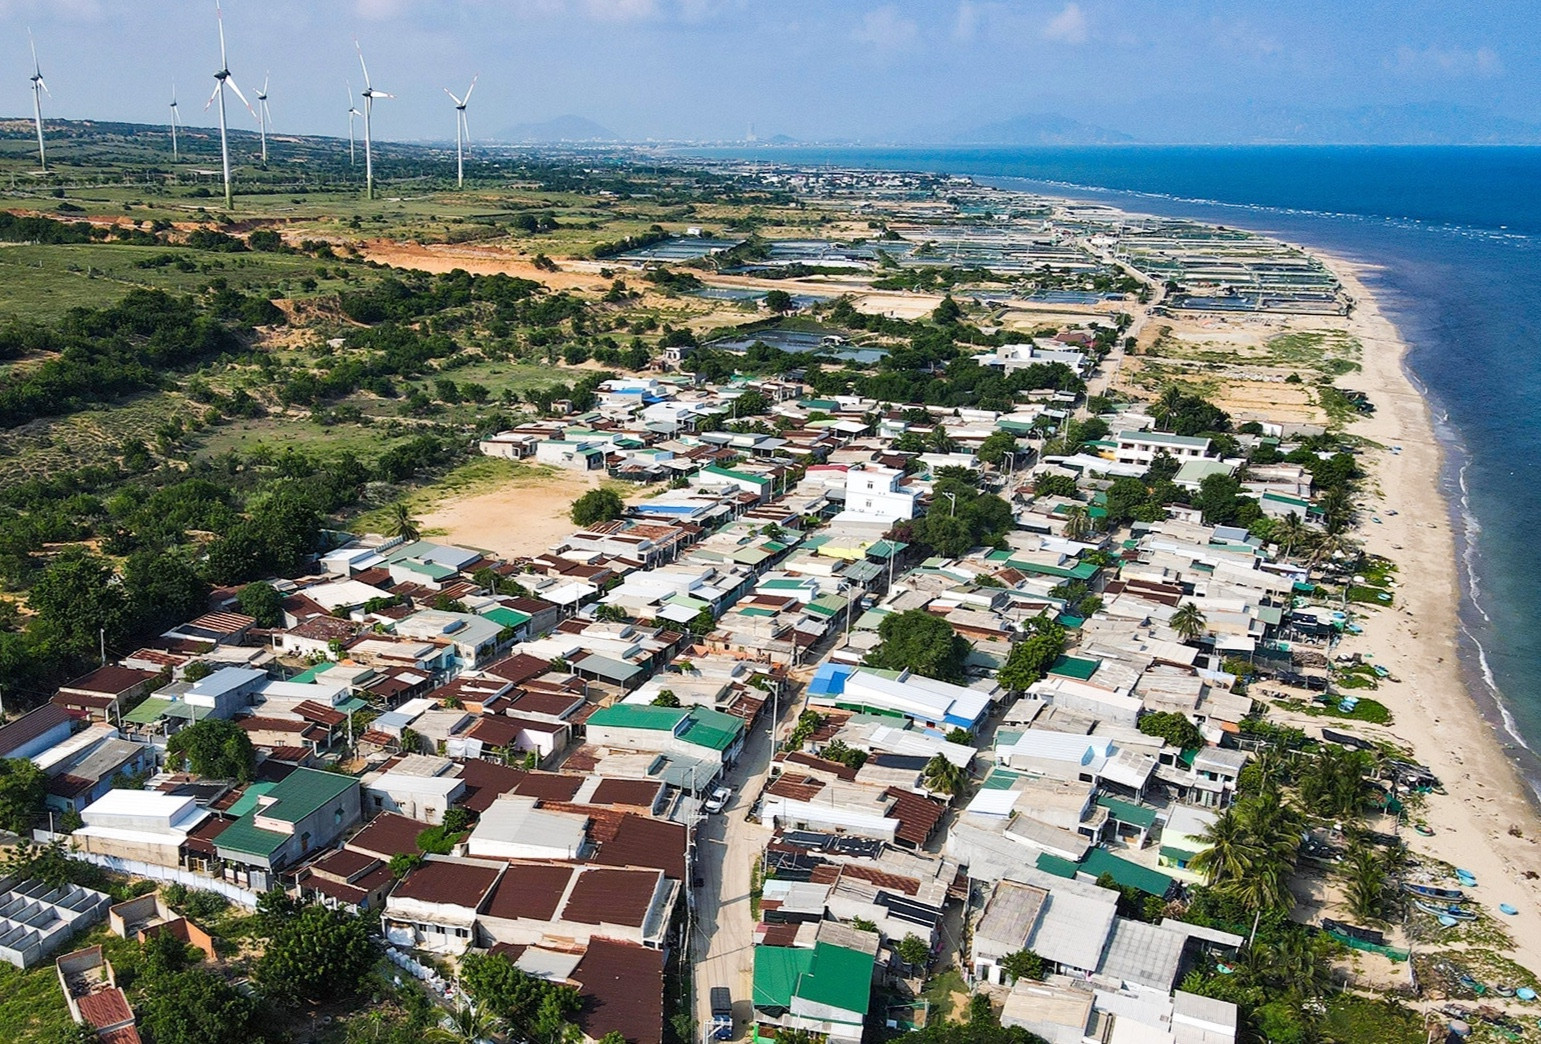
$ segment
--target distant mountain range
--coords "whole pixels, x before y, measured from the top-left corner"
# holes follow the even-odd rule
[[[961,145],[1009,145],[1014,146],[1116,144],[1133,142],[1135,138],[1125,133],[1086,123],[1057,114],[1023,114],[1003,120],[989,123],[958,133],[953,133],[931,139]]]
[[[1541,125],[1501,116],[1475,107],[1440,103],[1410,103],[1397,105],[1371,105],[1340,109],[1299,110],[1258,108],[1254,111],[1239,140],[1255,143],[1428,145],[1494,144],[1541,144]]]
[[[620,140],[620,136],[607,128],[587,118],[571,114],[565,114],[546,121],[515,124],[493,135],[493,140],[510,143],[611,142]]]

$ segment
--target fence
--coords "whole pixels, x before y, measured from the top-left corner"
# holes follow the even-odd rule
[[[231,883],[186,870],[96,853],[71,851],[69,857],[113,872],[179,884],[187,888],[218,893],[236,904],[255,909],[259,894]],[[68,843],[68,835],[36,829],[34,839],[45,844],[57,840]]]

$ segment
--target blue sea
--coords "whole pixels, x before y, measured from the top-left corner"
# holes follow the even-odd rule
[[[1467,668],[1470,688],[1537,791],[1541,789],[1541,518],[1541,147],[1147,147],[1119,146],[997,149],[755,149],[744,156],[807,165],[859,166],[967,174],[982,182],[1102,202],[1131,211],[1193,218],[1267,233],[1376,265],[1365,281],[1410,346],[1406,364],[1432,405],[1447,452],[1444,482],[1461,555],[1464,630],[1457,653]]]

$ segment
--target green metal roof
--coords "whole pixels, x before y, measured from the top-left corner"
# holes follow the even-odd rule
[[[1082,872],[1098,877],[1107,872],[1121,886],[1135,888],[1150,895],[1165,897],[1176,883],[1173,878],[1117,856],[1105,849],[1095,848],[1090,850],[1079,866]]]
[[[865,1016],[870,1002],[874,957],[863,952],[821,942],[815,945],[811,962],[796,984],[795,993],[800,999]]]
[[[720,752],[732,745],[743,731],[744,724],[741,718],[698,705],[688,710],[686,728],[680,735],[681,740]]]
[[[1104,795],[1097,798],[1097,805],[1108,810],[1114,820],[1133,826],[1149,829],[1155,824],[1157,817],[1156,810],[1142,805],[1125,801],[1115,797]]]
[[[814,955],[813,949],[775,946],[758,946],[754,948],[753,1005],[757,1008],[788,1009],[798,981],[812,963]]]
[[[393,564],[423,575],[435,580],[442,580],[456,575],[458,570],[440,564],[415,560],[403,560],[391,563]]]
[[[629,703],[617,703],[599,710],[589,717],[587,725],[674,732],[687,713],[684,709]]]
[[[504,627],[518,627],[529,622],[532,618],[530,614],[500,606],[496,606],[482,611],[480,615]]]
[[[152,724],[161,719],[165,713],[172,705],[172,700],[152,696],[145,699],[129,713],[122,715],[122,720],[132,723],[144,725]]]
[[[1047,852],[1042,852],[1037,857],[1035,865],[1039,870],[1067,880],[1074,880],[1078,871],[1078,864],[1070,860],[1059,857]]]
[[[1049,666],[1048,673],[1081,681],[1086,681],[1092,677],[1100,665],[1100,660],[1061,655]]]
[[[299,768],[266,791],[265,796],[271,800],[263,807],[257,808],[256,784],[248,788],[238,806],[251,797],[251,806],[215,840],[219,851],[268,858],[289,838],[288,834],[262,829],[255,825],[255,818],[259,813],[264,817],[296,824],[359,784],[356,778],[335,773]]]
[[[273,782],[258,782],[250,784],[237,800],[226,811],[228,815],[235,817],[242,817],[257,807],[258,799],[273,789],[277,784]]]
[[[715,475],[752,482],[758,485],[763,486],[771,484],[772,479],[768,477],[720,467],[712,465],[702,469],[702,473]]]
[[[289,835],[257,828],[251,817],[236,821],[220,833],[216,839],[216,847],[222,853],[226,851],[268,859],[288,839]]]
[[[1021,779],[1021,774],[1012,770],[997,767],[992,770],[981,785],[982,790],[1010,790],[1014,783]],[[997,741],[1001,742],[998,734]]]
[[[883,539],[877,541],[867,548],[865,554],[870,557],[885,560],[905,550],[910,545],[906,543]]]
[[[836,616],[846,608],[849,600],[842,596],[833,594],[825,594],[809,603],[808,610],[813,613],[827,618]]]

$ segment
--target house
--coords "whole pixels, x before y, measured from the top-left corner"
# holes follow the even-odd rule
[[[860,1042],[870,1004],[877,936],[862,932],[871,939],[872,952],[820,941],[810,948],[762,945],[755,947],[752,1002],[755,1011],[769,1021],[785,1027],[825,1035],[830,1042]]]
[[[73,715],[94,720],[111,721],[119,717],[126,704],[145,694],[151,684],[159,675],[155,672],[114,665],[106,665],[60,687],[51,701]]]
[[[0,758],[31,758],[65,740],[73,729],[73,720],[64,708],[54,703],[47,703],[0,727]]]
[[[143,862],[158,866],[175,867],[182,865],[182,854],[189,835],[211,816],[192,796],[128,789],[111,789],[81,811],[82,825],[71,834],[71,848],[99,856]]]
[[[448,954],[462,954],[473,944],[478,912],[509,864],[505,863],[433,856],[407,873],[387,897],[382,920],[382,928],[387,940],[394,944]]]
[[[444,813],[464,795],[465,783],[458,778],[458,765],[446,758],[412,753],[391,764],[386,771],[363,777],[363,801],[372,816],[382,812],[397,813],[424,824],[435,825],[442,823]]]
[[[45,756],[58,751],[63,755],[46,765],[40,765],[48,776],[46,806],[57,811],[78,811],[106,794],[120,778],[144,777],[155,768],[157,751],[153,746],[120,738],[116,730],[108,726],[97,726],[80,737],[88,741],[77,745],[73,738],[47,752]],[[105,734],[92,734],[95,728],[105,729]]]
[[[582,471],[599,470],[604,468],[606,449],[609,439],[567,439],[544,439],[536,443],[533,454],[537,463],[570,470]]]
[[[322,857],[301,870],[297,878],[297,885],[301,897],[329,907],[345,909],[356,913],[380,908],[396,878],[392,873],[388,861],[376,856],[344,848]]]
[[[503,626],[494,621],[475,614],[453,612],[424,608],[396,622],[392,627],[396,634],[426,640],[446,639],[453,644],[458,659],[463,665],[477,667],[489,660],[501,649]]]
[[[544,859],[572,861],[582,858],[588,849],[586,829],[589,822],[585,816],[562,811],[552,811],[542,808],[540,799],[516,794],[505,794],[492,803],[481,815],[467,842],[467,854],[472,857],[494,859]]]
[[[809,696],[809,705],[837,707],[858,712],[908,718],[926,732],[942,736],[955,728],[973,731],[987,713],[992,701],[989,693],[905,672],[897,673],[862,669],[832,677],[822,694]]]
[[[499,944],[534,945],[546,940],[586,944],[596,936],[661,950],[683,883],[656,869],[513,862],[495,885],[476,919],[478,944],[491,946]]]
[[[1208,457],[1211,442],[1208,438],[1184,436],[1152,431],[1120,431],[1113,437],[1112,459],[1121,464],[1141,466],[1148,469],[1158,455],[1164,453],[1180,461]]]
[[[731,765],[742,749],[746,737],[743,719],[704,707],[673,708],[621,703],[599,709],[587,719],[586,730],[590,744],[681,755],[690,758],[704,758],[721,765]]]
[[[914,518],[919,491],[901,484],[905,473],[896,469],[869,464],[849,469],[846,473],[844,510],[835,521],[870,521],[888,524]]]
[[[352,777],[299,767],[281,781],[257,795],[251,807],[215,839],[217,855],[234,869],[227,869],[227,874],[257,890],[266,890],[274,873],[289,866],[311,851],[328,847],[360,818],[359,781]]]

